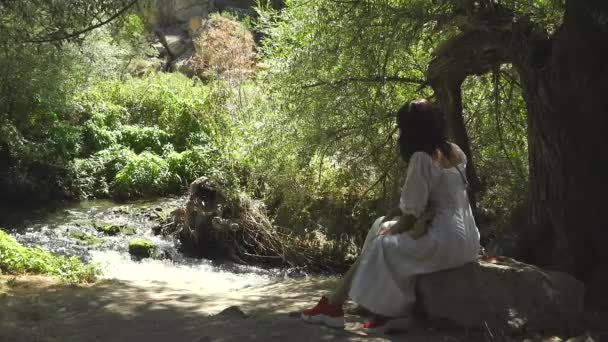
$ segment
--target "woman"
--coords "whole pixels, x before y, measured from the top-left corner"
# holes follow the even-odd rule
[[[397,115],[400,132],[399,145],[402,158],[408,162],[406,181],[402,189],[399,206],[384,217],[377,219],[368,233],[361,255],[346,274],[333,292],[323,297],[314,308],[302,311],[302,319],[314,323],[321,323],[334,327],[344,327],[344,315],[342,307],[348,297],[376,315],[363,328],[371,332],[385,332],[404,322],[396,318],[407,317],[415,303],[415,280],[417,275],[453,268],[475,260],[479,251],[479,235],[467,196],[467,181],[465,175],[466,157],[458,146],[447,141],[442,116],[425,100],[417,100],[402,108]]]

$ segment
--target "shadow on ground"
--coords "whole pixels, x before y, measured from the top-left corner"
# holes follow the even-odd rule
[[[90,287],[67,287],[43,277],[25,277],[15,278],[0,277],[0,342],[33,342],[110,341],[114,342],[129,341],[153,342],[158,341],[192,342],[223,341],[325,341],[333,340],[350,341],[467,341],[484,340],[482,334],[463,331],[439,331],[426,328],[416,328],[407,333],[391,336],[367,336],[357,329],[361,318],[350,315],[346,318],[350,322],[347,330],[338,330],[305,324],[298,319],[297,312],[302,308],[311,305],[315,297],[330,286],[332,280],[290,280],[258,288],[251,288],[222,294],[199,294],[181,289],[170,288],[159,283],[145,285],[114,281],[104,281]],[[217,314],[224,309],[237,304],[248,316]]]

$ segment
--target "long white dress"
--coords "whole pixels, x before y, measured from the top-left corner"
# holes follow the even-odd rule
[[[399,207],[403,213],[418,216],[429,206],[435,214],[425,235],[416,240],[412,239],[407,232],[395,235],[378,236],[379,228],[392,226],[397,221],[390,221],[380,224],[382,217],[375,221],[367,236],[359,262],[352,281],[349,295],[352,300],[374,313],[390,317],[399,317],[407,315],[415,302],[415,285],[416,275],[434,272],[463,265],[476,259],[479,251],[479,232],[475,223],[467,196],[465,179],[459,170],[464,174],[467,159],[455,168],[446,169],[435,163],[426,152],[415,152],[409,162],[406,180],[402,189]]]

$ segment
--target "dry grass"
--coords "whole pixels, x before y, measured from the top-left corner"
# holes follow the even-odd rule
[[[217,78],[226,79],[230,81],[240,81],[252,75],[255,70],[255,42],[252,34],[237,21],[217,15],[204,22],[197,32],[197,36],[194,40],[195,50],[195,54],[189,61],[190,65],[197,73],[201,78]]]

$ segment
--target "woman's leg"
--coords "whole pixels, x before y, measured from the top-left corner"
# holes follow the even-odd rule
[[[357,258],[355,262],[351,266],[343,278],[338,281],[338,283],[332,292],[327,295],[329,302],[333,305],[343,305],[348,299],[349,292],[351,287],[352,280],[360,261],[360,258]]]
[[[322,297],[316,306],[310,309],[303,310],[301,316],[304,321],[315,323],[322,323],[326,325],[338,328],[344,327],[344,314],[342,306],[349,296],[351,285],[360,263],[361,255],[353,264],[345,275],[338,283],[334,291],[328,295]],[[362,253],[364,255],[369,242],[378,235],[379,230],[384,218],[379,218],[372,226],[366,239]]]
[[[361,257],[365,251],[369,241],[378,236],[379,230],[388,223],[383,221],[384,217],[379,217],[374,223],[368,232],[361,254],[355,261],[344,276],[339,281],[333,291],[328,294],[327,296],[331,304],[336,305],[343,305],[347,301],[353,278],[359,265]]]

